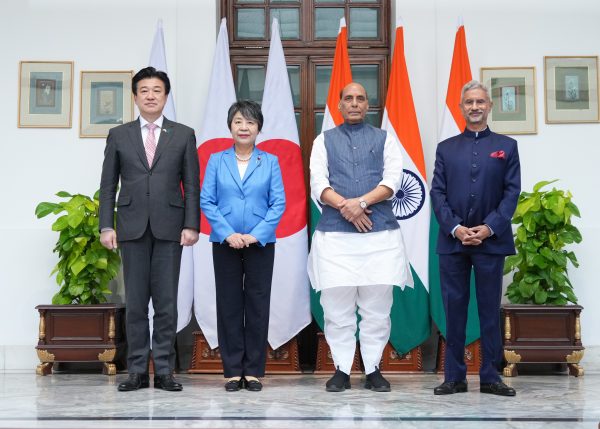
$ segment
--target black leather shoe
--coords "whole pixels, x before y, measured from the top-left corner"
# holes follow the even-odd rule
[[[467,392],[468,389],[467,380],[456,382],[445,382],[438,386],[434,388],[434,395],[443,395]]]
[[[378,368],[376,367],[375,371],[371,373],[366,376],[366,381],[364,387],[373,391],[378,392],[390,392],[391,390],[390,384],[382,375]]]
[[[171,374],[167,374],[163,375],[154,375],[154,387],[157,388],[168,391],[181,391],[183,388],[181,383],[177,382]]]
[[[261,382],[257,379],[249,379],[251,380],[246,379],[245,382],[245,386],[248,391],[251,391],[256,392],[261,391],[263,386]]]
[[[333,376],[326,383],[326,391],[331,392],[341,392],[347,389],[351,389],[350,379],[349,375],[344,373],[338,368]]]
[[[243,388],[244,388],[244,380],[245,379],[241,378],[239,380],[231,379],[225,383],[225,390],[229,392],[233,392],[238,391]]]
[[[118,391],[132,391],[137,390],[141,388],[149,388],[149,378],[148,374],[130,373],[125,381],[120,383],[118,386]]]
[[[516,392],[514,388],[510,387],[500,381],[495,383],[484,383],[480,384],[480,392],[502,396],[515,396]]]

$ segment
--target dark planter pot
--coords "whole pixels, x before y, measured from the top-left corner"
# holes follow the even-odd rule
[[[125,318],[125,306],[120,304],[99,304],[97,305],[40,305],[36,307],[40,315],[39,330],[39,340],[36,349],[40,363],[35,370],[38,375],[46,375],[51,373],[54,362],[103,362],[103,374],[116,375],[117,365],[124,366],[126,355]]]
[[[508,304],[502,306],[504,325],[504,354],[507,364],[503,372],[506,377],[517,376],[517,364],[534,363],[567,363],[570,375],[581,376],[585,373],[579,364],[584,354],[584,348],[581,342],[580,312],[584,308],[578,305],[556,306]]]

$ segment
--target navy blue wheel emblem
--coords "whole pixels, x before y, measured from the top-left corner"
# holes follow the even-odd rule
[[[392,205],[395,216],[399,220],[407,219],[414,216],[419,212],[423,205],[425,200],[425,186],[419,177],[410,170],[404,169],[400,188],[392,200]]]

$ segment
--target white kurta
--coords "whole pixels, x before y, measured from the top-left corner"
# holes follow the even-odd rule
[[[343,286],[363,286],[383,284],[414,287],[400,227],[399,229],[365,233],[329,232],[315,231],[308,259],[308,273],[313,288],[318,291],[329,288]],[[324,189],[330,187],[327,154],[324,142],[324,135],[320,134],[314,141],[310,162],[311,180],[311,193],[318,201]],[[391,188],[394,196],[401,184],[402,174],[402,154],[399,143],[388,131],[384,147],[384,161],[383,176],[379,184]]]

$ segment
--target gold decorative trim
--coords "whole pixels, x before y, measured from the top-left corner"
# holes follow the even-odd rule
[[[40,363],[36,368],[36,375],[40,376],[44,376],[51,372],[52,363],[48,362],[44,362],[46,363]]]
[[[508,363],[513,364],[515,364],[520,362],[522,358],[519,354],[512,350],[505,350],[504,352],[504,356]]]
[[[39,331],[39,340],[44,340],[46,335],[45,330],[46,332],[45,323],[45,319],[43,311],[41,314],[40,312]]]
[[[287,348],[283,346],[279,348],[274,350],[269,350],[268,355],[268,359],[277,361],[284,360],[288,360],[289,358],[289,352]]]
[[[514,372],[516,369],[516,364],[512,363],[509,363],[503,370],[503,376],[506,377],[512,377],[514,376]]]
[[[44,363],[49,362],[54,362],[55,360],[55,355],[51,353],[44,349],[37,349],[37,354],[40,361],[40,362]]]
[[[98,360],[104,362],[111,362],[114,358],[116,354],[116,349],[108,349],[103,352],[98,354]]]
[[[576,377],[579,377],[584,375],[584,371],[583,367],[577,364],[569,364],[569,371],[570,375],[572,375]]]
[[[116,365],[113,363],[108,363],[106,362],[102,365],[104,365],[104,370],[103,372],[107,375],[111,376],[116,375],[117,370],[116,369]]]
[[[565,357],[567,363],[572,364],[578,364],[582,359],[584,355],[584,350],[578,350],[574,351],[570,354]]]
[[[505,340],[511,340],[511,326],[510,319],[509,315],[506,315],[505,318]]]
[[[113,340],[115,338],[116,332],[115,323],[115,319],[114,314],[110,314],[109,320],[108,335],[109,339]]]
[[[579,341],[581,340],[581,328],[580,317],[578,316],[576,316],[575,323],[575,339]]]

